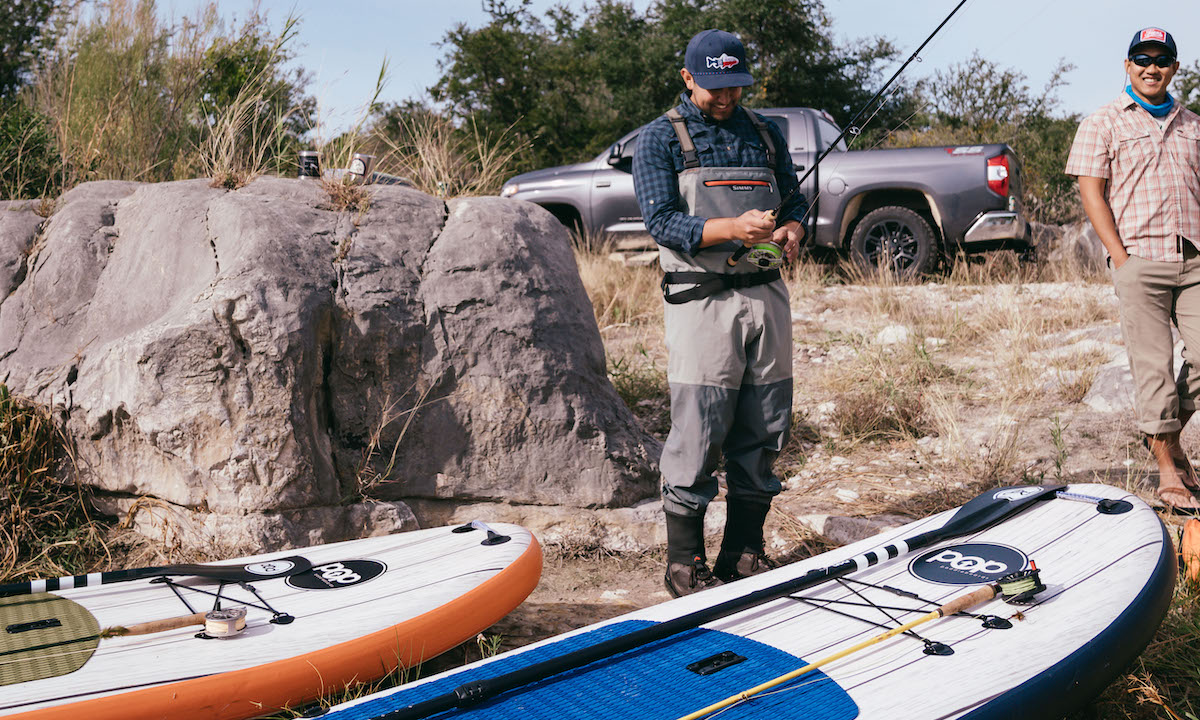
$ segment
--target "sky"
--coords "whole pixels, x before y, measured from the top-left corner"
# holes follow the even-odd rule
[[[1200,2],[1189,0],[1142,2],[1126,0],[969,0],[901,77],[916,79],[968,60],[975,51],[1003,67],[1023,73],[1035,94],[1062,71],[1065,63],[1076,67],[1064,76],[1067,85],[1058,90],[1061,112],[1084,115],[1116,97],[1125,84],[1122,61],[1134,31],[1152,25],[1167,29],[1175,37],[1184,67],[1200,60]],[[390,79],[381,98],[384,102],[423,97],[439,78],[438,61],[445,53],[436,45],[457,22],[480,28],[488,19],[480,0],[263,0],[259,3],[276,31],[292,9],[301,17],[295,60],[313,74],[309,90],[321,103],[322,122],[333,132],[351,126],[371,96],[385,54],[390,61]],[[948,14],[960,0],[824,0],[835,39],[851,49],[857,40],[883,36],[901,52],[881,77],[888,78]],[[159,13],[176,17],[193,14],[200,0],[159,0]],[[217,0],[220,13],[229,19],[243,19],[255,0]],[[586,0],[533,0],[532,11],[540,18],[552,5],[560,3],[579,10]],[[638,11],[644,12],[652,0],[629,0]]]

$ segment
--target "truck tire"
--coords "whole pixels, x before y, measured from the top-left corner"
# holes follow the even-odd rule
[[[852,232],[850,244],[851,255],[855,264],[865,272],[873,272],[879,269],[889,269],[897,276],[903,278],[917,277],[933,269],[938,255],[936,237],[928,222],[916,212],[908,208],[899,206],[885,206],[873,210],[859,218]]]

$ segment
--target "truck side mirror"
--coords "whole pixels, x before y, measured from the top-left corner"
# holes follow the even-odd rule
[[[611,148],[607,161],[610,166],[617,167],[623,162],[622,153],[622,147],[620,143],[615,143]]]

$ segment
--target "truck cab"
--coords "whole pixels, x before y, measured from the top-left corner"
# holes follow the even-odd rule
[[[1011,148],[1002,144],[890,149],[850,150],[833,118],[824,111],[807,108],[768,108],[755,110],[778,125],[811,208],[806,224],[808,242],[848,253],[864,269],[886,265],[900,275],[913,276],[931,270],[941,255],[1007,248],[1028,252],[1035,244],[1021,204],[1020,163]],[[586,162],[522,174],[506,182],[500,195],[535,202],[553,213],[563,224],[583,231],[621,235],[646,233],[633,189],[632,162],[640,127],[619,139],[605,152]],[[815,171],[809,172],[817,158],[829,147],[833,148]]]

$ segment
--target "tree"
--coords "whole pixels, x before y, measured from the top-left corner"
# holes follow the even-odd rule
[[[1174,79],[1173,83],[1177,99],[1186,107],[1194,112],[1200,113],[1200,61],[1194,61],[1190,67],[1181,67]]]
[[[750,107],[805,105],[827,109],[837,118],[845,120],[872,94],[881,63],[896,53],[883,39],[854,43],[850,53],[830,38],[830,28],[820,0],[658,0],[642,15],[625,0],[599,0],[580,14],[558,5],[539,20],[529,12],[530,0],[486,0],[485,8],[492,20],[477,30],[460,23],[445,36],[441,80],[430,92],[459,122],[471,118],[493,130],[510,127],[533,146],[526,163],[532,167],[578,161],[599,153],[616,138],[661,114],[675,103],[684,86],[679,75],[686,43],[698,31],[715,26],[736,32],[746,44],[750,69],[758,81],[743,98]],[[897,112],[904,102],[895,100],[885,105],[885,117]]]
[[[9,98],[25,83],[31,63],[42,46],[41,39],[43,28],[60,4],[58,0],[7,0],[0,4],[0,99]]]

